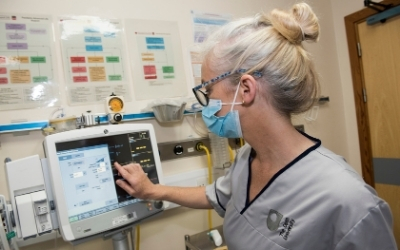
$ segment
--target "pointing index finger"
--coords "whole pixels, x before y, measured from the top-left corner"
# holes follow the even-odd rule
[[[118,162],[115,162],[114,165],[117,170],[121,175],[121,176],[125,176],[129,173],[123,168],[125,167],[121,166]]]

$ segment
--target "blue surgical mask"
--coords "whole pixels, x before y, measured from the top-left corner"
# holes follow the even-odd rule
[[[221,137],[232,138],[242,138],[242,132],[240,123],[238,110],[233,110],[233,105],[243,104],[241,103],[235,103],[240,84],[240,81],[235,94],[234,99],[232,103],[224,103],[220,100],[214,99],[210,99],[208,105],[202,109],[202,116],[205,123],[209,130],[213,133]],[[219,117],[215,116],[216,113],[221,110],[223,105],[231,105],[231,109],[225,116]]]

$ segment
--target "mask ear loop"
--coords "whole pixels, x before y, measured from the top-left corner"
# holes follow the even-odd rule
[[[237,97],[238,92],[240,85],[240,80],[239,83],[235,93],[233,102],[231,103],[222,103],[221,101],[221,105],[227,105],[231,104],[231,109],[230,111],[234,110],[233,109],[233,106],[236,105],[240,105],[244,104],[240,102],[235,102]]]
[[[235,93],[234,99],[231,106],[231,110],[229,111],[233,111],[233,106],[236,104],[243,104],[241,103],[237,103],[235,102],[237,97],[238,91],[240,87],[240,83],[241,83],[239,80],[238,86]]]

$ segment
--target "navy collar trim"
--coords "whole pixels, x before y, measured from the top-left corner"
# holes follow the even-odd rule
[[[240,213],[241,215],[250,207],[253,202],[257,200],[274,181],[276,179],[284,172],[296,163],[306,156],[311,152],[318,148],[321,144],[321,142],[319,139],[312,137],[305,133],[301,131],[297,131],[299,132],[306,137],[316,143],[298,156],[292,161],[283,168],[278,171],[270,180],[266,185],[257,195],[250,203],[249,200],[249,194],[251,179],[251,163],[254,158],[254,151],[252,148],[248,160],[248,165],[249,171],[247,187],[247,195],[246,199],[245,206],[241,212]]]

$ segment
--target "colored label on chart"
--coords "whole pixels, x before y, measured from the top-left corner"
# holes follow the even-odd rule
[[[17,63],[29,63],[29,57],[27,56],[14,56],[10,57],[10,61],[11,65],[13,63],[19,64]]]
[[[103,51],[103,47],[100,45],[86,45],[85,48],[86,46],[86,51],[95,51],[93,52],[99,51]]]
[[[46,57],[31,57],[31,63],[46,63]]]
[[[87,71],[86,67],[72,67],[72,72],[75,73],[86,73]]]
[[[106,62],[109,63],[119,63],[120,62],[119,57],[106,57]]]
[[[100,56],[88,56],[88,63],[104,63],[104,57]]]
[[[41,83],[48,82],[48,77],[46,76],[34,76],[33,78],[33,82],[36,83]]]
[[[164,44],[164,39],[161,37],[146,37],[146,43],[149,44]]]
[[[88,77],[86,76],[74,76],[73,78],[73,82],[75,83],[80,82],[88,82]]]
[[[28,49],[28,44],[26,43],[7,43],[7,49],[11,50],[16,49]]]
[[[85,42],[101,42],[101,37],[85,37]]]
[[[71,64],[72,63],[85,63],[86,61],[85,57],[70,57]]]
[[[173,75],[169,75],[171,76],[163,76],[164,79],[173,79],[176,77]]]
[[[85,29],[84,27],[84,32],[87,33],[99,33],[99,29],[90,27],[86,27]]]
[[[7,74],[7,68],[3,67],[1,67],[0,70],[0,74]]]
[[[164,66],[162,67],[163,73],[174,73],[174,67],[172,66]]]
[[[10,70],[11,83],[30,83],[31,81],[31,79],[30,70]]]
[[[165,46],[157,45],[149,45],[148,44],[147,49],[152,50],[165,50]]]
[[[118,81],[122,80],[122,76],[120,75],[109,75],[109,81]]]
[[[8,78],[4,77],[0,77],[0,84],[8,84]]]
[[[89,69],[90,77],[91,81],[106,81],[106,75],[105,68],[103,67],[89,67]]]
[[[29,30],[29,33],[32,34],[39,35],[43,35],[47,34],[47,33],[46,29],[39,29],[33,28]]]
[[[116,38],[117,34],[114,32],[105,32],[103,33],[104,37],[112,38]]]
[[[6,30],[26,30],[26,24],[20,24],[10,23],[6,23]]]
[[[142,53],[141,55],[142,57],[142,61],[152,61],[156,60],[153,58],[155,57],[154,53]]]
[[[145,65],[144,67],[143,65],[144,73],[145,75],[154,74],[156,74],[156,67],[153,65]]]
[[[145,79],[148,80],[153,79],[157,79],[157,76],[155,75],[151,76],[145,76]]]
[[[22,33],[7,33],[6,36],[8,40],[26,40],[26,34]]]

